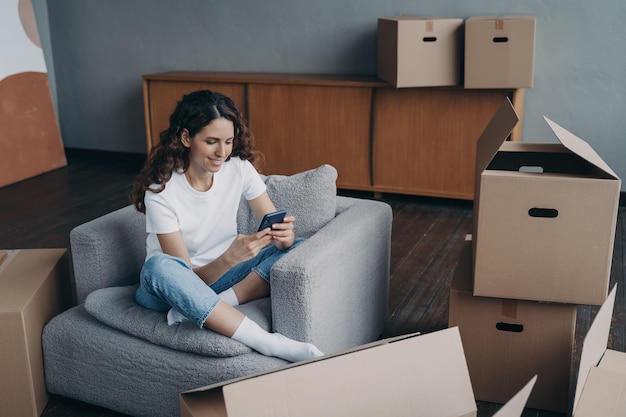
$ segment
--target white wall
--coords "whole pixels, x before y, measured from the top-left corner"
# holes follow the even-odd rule
[[[172,70],[205,70],[312,73],[376,74],[376,18],[404,14],[424,16],[467,18],[474,15],[531,14],[537,16],[535,76],[535,86],[526,92],[524,140],[554,141],[542,117],[547,116],[587,141],[622,178],[626,179],[626,141],[622,139],[626,126],[626,81],[626,56],[624,45],[626,38],[626,2],[619,0],[588,1],[580,0],[420,0],[371,1],[357,0],[233,0],[229,1],[195,0],[114,0],[90,1],[67,0],[36,0],[36,8],[47,5],[50,30],[50,57],[54,56],[54,70],[62,132],[66,147],[145,153],[141,81],[141,74]]]

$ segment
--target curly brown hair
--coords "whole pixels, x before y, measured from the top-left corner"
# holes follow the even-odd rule
[[[135,179],[130,197],[130,201],[138,211],[145,213],[145,192],[149,191],[157,193],[163,191],[174,170],[182,169],[186,171],[189,165],[189,149],[181,143],[181,134],[185,128],[189,132],[190,138],[194,136],[214,119],[223,118],[232,122],[234,126],[234,133],[233,150],[231,155],[249,161],[255,166],[262,154],[254,150],[254,140],[243,117],[230,98],[219,93],[208,90],[200,90],[185,95],[178,103],[169,120],[169,128],[160,133],[159,143],[151,149],[144,166]],[[158,184],[159,188],[151,188],[151,184]]]

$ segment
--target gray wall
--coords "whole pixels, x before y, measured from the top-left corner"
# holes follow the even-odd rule
[[[475,15],[530,14],[537,16],[535,76],[535,86],[526,93],[524,139],[531,141],[555,141],[543,119],[545,115],[587,141],[622,178],[626,179],[626,142],[623,137],[626,126],[626,48],[626,2],[619,0],[592,2],[585,0],[464,0],[380,1],[348,0],[229,0],[34,0],[38,19],[48,17],[49,39],[43,42],[56,97],[62,135],[66,147],[141,153],[145,152],[145,136],[141,87],[141,74],[173,70],[239,71],[309,73],[376,74],[376,18],[404,14],[425,16],[466,18]]]

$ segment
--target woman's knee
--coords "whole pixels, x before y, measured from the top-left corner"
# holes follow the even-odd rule
[[[189,267],[182,259],[165,254],[157,254],[150,257],[143,265],[141,273],[142,277],[155,276],[166,274],[170,271],[183,267],[189,270]]]
[[[139,305],[145,308],[155,311],[160,312],[164,312],[168,311],[170,307],[167,303],[160,299],[152,292],[142,285],[136,290],[135,295],[135,302]]]

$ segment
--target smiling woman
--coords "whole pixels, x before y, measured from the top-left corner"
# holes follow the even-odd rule
[[[136,209],[146,215],[147,254],[135,300],[142,307],[167,314],[168,324],[173,325],[188,320],[238,341],[265,355],[278,357],[293,362],[310,359],[323,355],[314,345],[289,339],[278,333],[269,333],[234,307],[269,295],[272,267],[282,256],[302,241],[294,237],[294,216],[287,216],[280,222],[249,235],[237,234],[237,210],[243,197],[258,218],[276,210],[263,181],[253,165],[256,158],[251,134],[233,101],[224,95],[207,90],[201,90],[183,96],[170,118],[170,126],[160,134],[160,143],[152,149],[144,167],[135,182],[131,199]]]
[[[196,161],[205,157],[206,149],[202,150],[191,143],[196,139],[207,144],[221,139],[225,142],[232,138],[232,146],[228,155],[223,158],[228,161],[233,156],[249,162],[254,165],[261,155],[254,150],[253,137],[239,111],[230,98],[221,94],[206,90],[200,90],[183,96],[182,100],[178,102],[175,111],[169,116],[169,126],[159,134],[159,143],[151,150],[145,166],[135,182],[132,198],[136,208],[141,212],[145,212],[144,201],[144,192],[154,184],[158,184],[157,189],[162,191],[173,172],[177,170],[188,171],[191,160]],[[222,154],[215,159],[222,159]]]
[[[208,191],[211,187],[213,183],[213,174],[219,171],[225,161],[229,159],[233,150],[234,132],[234,127],[232,122],[223,118],[216,118],[195,135],[191,137],[187,129],[183,129],[181,136],[181,141],[183,145],[190,150],[190,163],[185,175],[191,186],[198,191]]]

